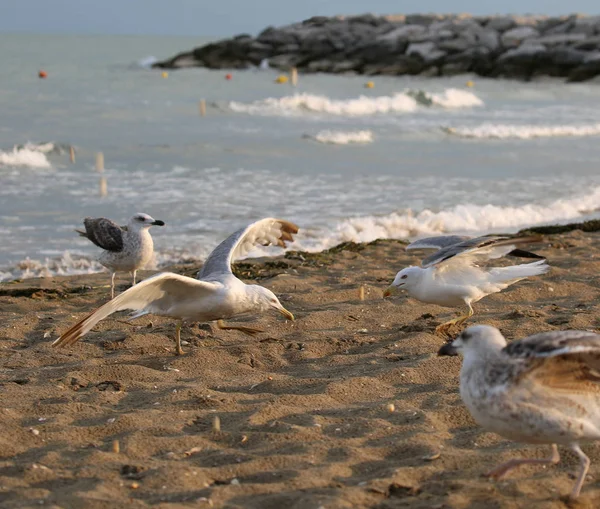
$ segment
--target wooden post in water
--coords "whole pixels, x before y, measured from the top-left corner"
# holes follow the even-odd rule
[[[99,185],[100,183],[100,196],[102,197],[106,197],[108,193],[107,188],[107,181],[105,176],[102,176],[101,175]]]
[[[70,161],[73,165],[75,162],[75,150],[73,146],[70,146]]]
[[[297,86],[298,78],[298,72],[296,67],[293,67],[291,70],[291,83],[293,87]]]
[[[104,156],[102,152],[98,152],[96,155],[96,171],[101,172],[105,171],[104,170]]]
[[[206,103],[205,99],[201,99],[199,103],[199,112],[201,116],[205,116],[206,114]]]

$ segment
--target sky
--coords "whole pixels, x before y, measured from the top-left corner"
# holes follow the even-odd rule
[[[415,1],[393,0],[161,0],[0,0],[1,11],[0,22],[0,32],[66,33],[89,34],[134,34],[212,36],[225,36],[243,33],[256,34],[268,25],[281,25],[301,20],[315,15],[360,14],[368,12],[384,14],[392,13],[467,12],[474,14],[514,13],[519,14],[530,13],[556,15],[577,12],[591,14],[600,14],[600,2],[596,0],[514,0],[423,0]]]

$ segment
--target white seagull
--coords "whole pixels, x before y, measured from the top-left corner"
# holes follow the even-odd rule
[[[404,288],[409,296],[421,301],[446,307],[460,307],[465,306],[469,309],[466,314],[438,326],[435,331],[444,334],[454,325],[460,326],[474,314],[472,304],[490,294],[498,292],[525,278],[546,273],[550,268],[543,257],[516,248],[516,245],[541,241],[539,237],[524,237],[488,236],[473,238],[454,236],[442,236],[419,240],[407,246],[406,250],[413,249],[433,248],[438,250],[423,260],[421,267],[411,266],[398,272],[393,282],[384,292],[384,298],[394,294]],[[480,262],[500,258],[506,255],[522,256],[542,259],[532,263],[501,267],[479,267]]]
[[[163,221],[154,219],[147,214],[138,213],[130,218],[127,226],[120,226],[107,218],[84,218],[85,231],[75,230],[79,235],[88,239],[97,246],[104,250],[97,259],[100,263],[111,271],[111,298],[114,298],[115,276],[116,272],[130,272],[133,278],[132,285],[136,285],[136,273],[138,269],[142,268],[151,261],[154,250],[152,238],[148,230],[152,225],[161,226],[165,225]]]
[[[591,332],[571,330],[539,333],[508,344],[498,329],[481,325],[468,328],[452,342],[445,345],[439,350],[438,355],[463,355],[463,360],[460,375],[460,392],[462,399],[476,422],[486,429],[509,439],[527,443],[552,445],[552,456],[543,459],[527,458],[512,459],[488,472],[486,476],[498,479],[517,466],[525,464],[557,464],[560,459],[557,444],[570,448],[580,459],[579,474],[570,495],[573,499],[579,496],[591,461],[578,445],[581,441],[600,440],[600,335]]]
[[[73,326],[54,342],[51,346],[66,346],[75,343],[99,322],[113,313],[122,310],[134,310],[131,320],[147,314],[177,318],[176,334],[175,338],[177,355],[183,354],[180,339],[180,330],[183,323],[216,321],[220,329],[236,329],[251,335],[261,331],[244,327],[224,326],[221,320],[249,313],[257,313],[273,309],[281,313],[289,320],[294,320],[293,314],[284,308],[272,291],[261,286],[245,284],[232,273],[231,264],[234,260],[245,255],[257,246],[279,245],[286,248],[285,241],[293,241],[293,234],[297,233],[298,227],[290,222],[273,218],[267,218],[258,221],[234,233],[216,247],[206,260],[196,279],[168,272],[160,273],[145,280],[116,297]]]

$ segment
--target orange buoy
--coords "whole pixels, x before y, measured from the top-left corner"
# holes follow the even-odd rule
[[[47,78],[47,74],[46,71],[42,70],[41,69],[38,73],[38,77],[41,79]]]
[[[225,75],[225,79],[227,80],[231,80],[232,78],[232,74],[229,73]]]

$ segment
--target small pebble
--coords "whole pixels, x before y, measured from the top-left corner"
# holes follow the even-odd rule
[[[30,428],[30,432],[34,435],[36,435],[36,436],[40,434],[40,431],[34,428]]]
[[[388,412],[393,413],[395,410],[395,405],[393,403],[389,403],[386,408],[387,408]]]

